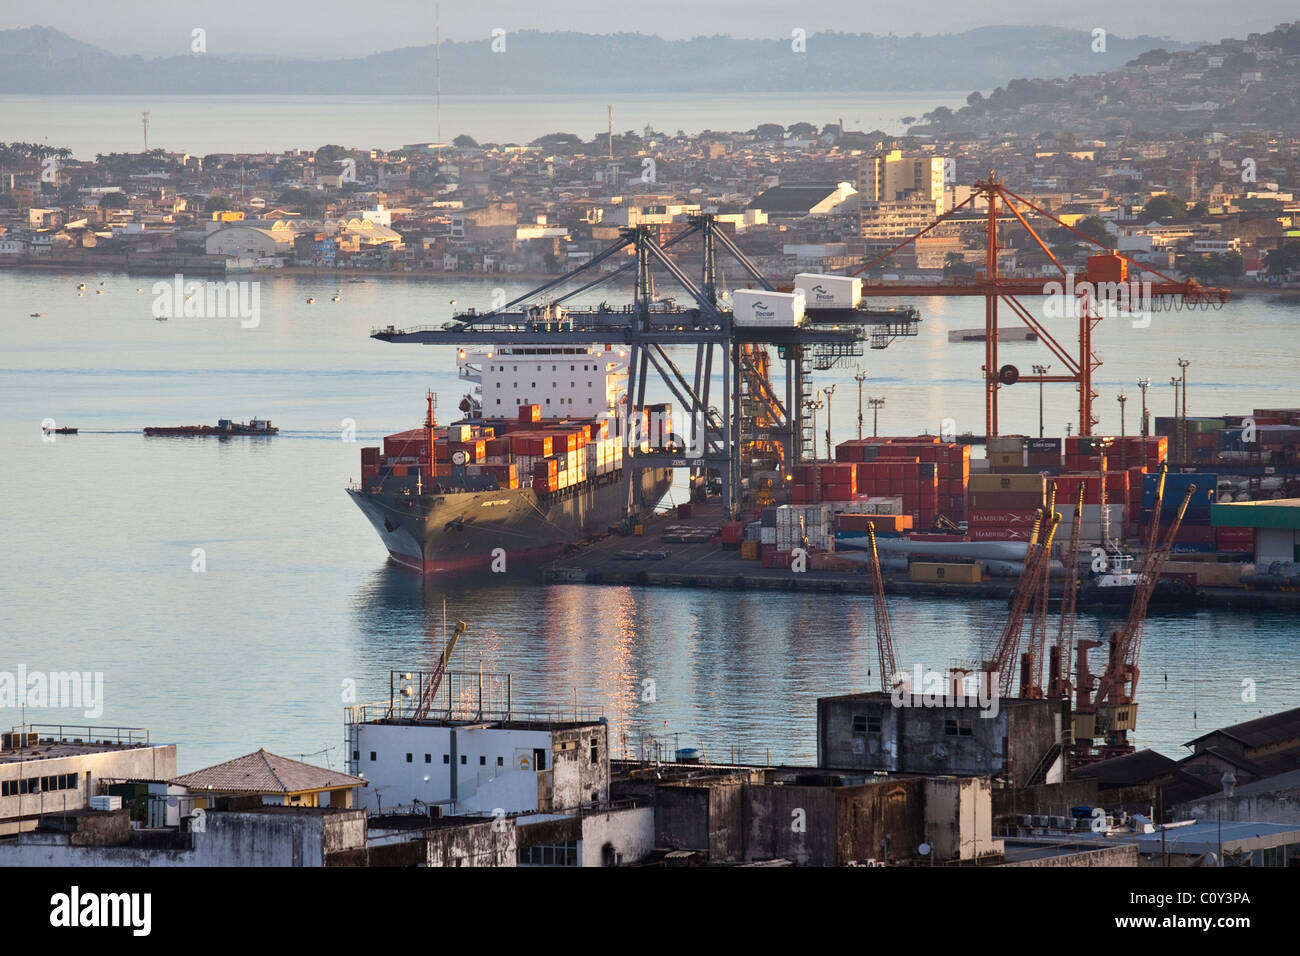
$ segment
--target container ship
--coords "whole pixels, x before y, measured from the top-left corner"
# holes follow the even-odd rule
[[[220,419],[216,426],[206,425],[189,426],[147,427],[143,430],[145,436],[156,437],[201,437],[256,436],[269,436],[277,434],[279,429],[268,420],[254,418],[249,423],[237,422],[227,419]]]
[[[361,481],[347,492],[375,528],[394,563],[424,573],[506,570],[556,555],[570,544],[624,522],[630,515],[624,482],[625,451],[629,446],[626,404],[627,361],[622,352],[594,347],[529,347],[458,354],[459,377],[475,386],[458,405],[465,418],[443,427],[435,422],[435,396],[428,392],[424,425],[386,437],[382,446],[361,449]],[[671,468],[638,468],[633,471],[631,512],[651,511],[671,488]],[[673,448],[670,405],[646,405],[634,431],[641,450]]]

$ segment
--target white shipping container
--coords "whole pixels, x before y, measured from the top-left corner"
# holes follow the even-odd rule
[[[777,529],[774,527],[762,527],[760,530],[760,543],[766,545],[775,545],[777,541]]]
[[[91,797],[89,802],[91,809],[98,811],[107,811],[120,810],[122,806],[122,800],[121,796],[96,795]]]
[[[800,325],[804,317],[804,299],[796,293],[780,293],[746,289],[732,291],[731,296],[733,323],[738,326],[793,327]]]
[[[836,276],[808,273],[802,273],[795,276],[795,289],[803,293],[807,309],[827,308],[844,309],[857,308],[862,298],[862,283],[859,277]]]

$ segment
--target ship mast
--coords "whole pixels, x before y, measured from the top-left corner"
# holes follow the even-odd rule
[[[436,403],[435,393],[430,389],[426,393],[427,409],[425,428],[431,480],[434,476],[435,467],[434,432],[435,423],[434,410]]]

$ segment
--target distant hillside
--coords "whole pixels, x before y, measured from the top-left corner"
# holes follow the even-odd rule
[[[974,92],[960,110],[940,108],[926,115],[913,132],[949,136],[981,136],[1008,131],[1030,134],[1051,132],[1104,137],[1141,133],[1151,135],[1272,130],[1290,135],[1300,122],[1300,25],[1299,21],[1241,39],[1225,39],[1192,49],[1161,48],[1145,52],[1120,68],[1100,74],[1073,76],[1063,82],[1058,76],[1030,79],[1018,78],[995,88],[987,98]]]
[[[1181,50],[1195,46],[1149,37],[1107,37],[1105,53],[1094,53],[1091,33],[1048,27],[987,27],[956,34],[902,37],[820,32],[807,37],[805,53],[793,53],[791,39],[749,40],[719,36],[671,41],[643,34],[598,35],[528,31],[505,36],[506,52],[493,53],[490,39],[442,43],[442,91],[449,93],[508,94],[512,93],[763,92],[990,89],[1018,75],[1063,76],[1113,70],[1150,49]],[[357,59],[225,58],[207,54],[153,59],[112,54],[45,27],[0,31],[0,93],[201,94],[205,93],[428,94],[434,86],[434,47],[409,47]]]

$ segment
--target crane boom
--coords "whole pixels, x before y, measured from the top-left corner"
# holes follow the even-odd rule
[[[891,692],[897,672],[891,629],[886,603],[882,572],[879,559],[873,522],[868,522],[868,532],[870,544],[872,585],[877,642],[881,673],[882,690],[886,693]]]
[[[467,623],[462,620],[458,620],[451,636],[444,648],[437,666],[424,688],[419,705],[414,716],[416,720],[427,718],[432,709],[447,669],[450,659],[458,641],[467,629]]]
[[[1050,588],[1051,548],[1054,526],[1049,532],[1045,546],[1045,556],[1041,562],[1042,570],[1041,577],[1035,582],[1034,614],[1029,643],[1029,667],[1022,673],[1021,696],[1038,698],[1043,696],[1043,665],[1046,652],[1047,610]],[[1055,503],[1055,485],[1048,493],[1047,512],[1054,515]]]
[[[1063,585],[1062,602],[1057,641],[1057,672],[1049,682],[1049,694],[1053,697],[1070,697],[1069,668],[1074,655],[1075,629],[1079,583],[1078,576],[1078,553],[1081,540],[1081,528],[1086,486],[1080,481],[1073,525],[1071,531],[1069,549],[1065,558],[1066,576]]]
[[[1016,588],[1011,609],[993,653],[983,666],[985,681],[996,673],[999,683],[999,694],[1004,697],[1010,696],[1014,678],[1013,664],[1020,643],[1024,622],[1041,568],[1041,561],[1045,551],[1044,544],[1053,533],[1060,517],[1055,514],[1048,515],[1044,509],[1038,509],[1026,553],[1021,580],[1030,582],[1030,586]]]

